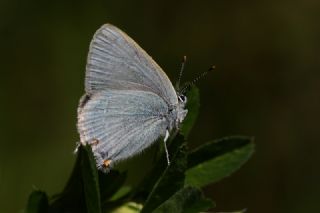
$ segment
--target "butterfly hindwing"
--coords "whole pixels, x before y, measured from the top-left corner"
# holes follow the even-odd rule
[[[137,90],[105,90],[95,94],[90,97],[82,99],[79,109],[78,114],[78,128],[82,143],[91,143],[97,162],[99,168],[105,160],[111,160],[113,163],[130,157],[149,146],[160,137],[164,135],[168,124],[165,116],[168,110],[167,104],[157,95],[152,92]]]

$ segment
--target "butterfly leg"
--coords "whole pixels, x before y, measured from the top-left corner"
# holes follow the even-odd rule
[[[80,146],[81,146],[81,143],[80,142],[76,142],[76,147],[74,151],[73,150],[73,154],[77,154]]]
[[[166,154],[167,161],[168,167],[170,164],[170,162],[169,155],[166,143],[167,139],[168,141],[169,136],[169,132],[170,131],[166,130],[166,134],[164,140],[164,146]]]
[[[170,135],[169,136],[169,132],[170,131],[166,130],[166,134],[164,140],[165,143],[168,139]]]

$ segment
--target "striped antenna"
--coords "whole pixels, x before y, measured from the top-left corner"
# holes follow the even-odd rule
[[[206,71],[197,76],[197,77],[190,82],[185,85],[181,90],[179,93],[179,94],[183,94],[188,90],[189,90],[191,86],[193,86],[196,82],[202,78],[207,74],[212,71],[215,70],[216,66],[215,68],[215,65],[212,66]]]
[[[181,63],[181,67],[178,80],[176,84],[176,91],[180,90],[179,89],[180,84],[183,72],[185,67],[186,61],[187,60],[186,56],[183,56],[182,62]]]

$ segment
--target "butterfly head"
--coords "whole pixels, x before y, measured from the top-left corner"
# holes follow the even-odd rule
[[[179,104],[184,104],[184,106],[187,102],[187,98],[184,94],[180,94],[179,96],[178,94],[178,98]]]

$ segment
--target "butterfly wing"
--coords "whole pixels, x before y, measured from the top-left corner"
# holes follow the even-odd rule
[[[91,42],[87,61],[86,74],[86,82],[85,89],[87,94],[93,94],[98,91],[106,89],[136,89],[153,92],[164,99],[169,104],[177,104],[178,102],[175,90],[167,76],[156,62],[135,42],[127,35],[115,26],[109,24],[105,24],[96,32]]]
[[[118,90],[110,89],[110,90],[99,92],[91,96],[84,105],[81,101],[81,105],[78,110],[78,129],[80,134],[81,142],[84,144],[88,143],[92,145],[93,151],[96,158],[98,167],[102,168],[104,161],[109,160],[113,163],[117,162],[132,156],[149,146],[161,136],[163,136],[168,126],[168,122],[166,118],[168,107],[164,100],[153,92],[136,90]]]

